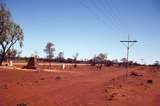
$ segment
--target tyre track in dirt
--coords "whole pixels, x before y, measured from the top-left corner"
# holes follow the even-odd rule
[[[8,105],[8,106],[12,106],[17,104],[18,103],[26,103],[30,106],[44,105],[53,106],[79,106],[91,106],[89,105],[96,106],[106,106],[105,102],[104,101],[103,89],[104,83],[114,78],[122,75],[123,73],[119,74],[121,73],[116,71],[112,71],[110,72],[99,72],[92,74],[88,74],[83,77],[83,79],[68,81],[70,82],[65,82],[68,84],[63,85],[58,88],[55,88],[55,85],[51,86],[53,85],[46,86],[46,89],[48,89],[48,91],[42,91],[35,95],[35,94],[23,99],[11,101]]]

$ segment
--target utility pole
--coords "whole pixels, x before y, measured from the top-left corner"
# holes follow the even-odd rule
[[[141,64],[144,65],[145,65],[144,59],[139,59],[141,60]]]
[[[137,40],[130,40],[130,36],[128,34],[128,40],[120,41],[127,49],[127,56],[126,60],[127,58],[126,69],[127,67],[126,78],[127,78],[128,69],[129,55],[129,51],[130,49],[134,44],[138,42]]]

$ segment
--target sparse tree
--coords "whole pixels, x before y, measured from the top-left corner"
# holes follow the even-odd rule
[[[35,50],[34,57],[38,59],[39,57],[37,50],[36,52]]]
[[[96,58],[97,61],[100,62],[105,62],[107,59],[107,54],[103,53],[100,53]]]
[[[23,31],[20,26],[21,25],[18,25],[14,22],[11,20],[11,14],[10,12],[5,5],[1,3],[0,6],[0,38],[1,52],[0,65],[2,65],[2,63],[6,55],[9,51],[11,48],[12,47],[18,42],[19,42],[20,46],[21,48],[23,44],[23,38],[24,36]]]
[[[94,56],[90,61],[91,66],[95,66],[96,64],[96,55],[94,55]]]
[[[79,55],[79,53],[76,53],[74,56],[73,54],[74,64],[75,69],[77,66],[76,62],[77,64],[77,59]]]
[[[159,66],[160,64],[160,63],[157,59],[154,63],[154,66]]]
[[[7,59],[11,60],[11,59],[15,58],[17,54],[17,50],[13,48],[11,50],[10,48],[6,55]]]
[[[74,60],[76,61],[79,55],[77,52],[75,55],[73,55]]]
[[[20,58],[22,53],[22,51],[18,51],[17,53],[17,57]]]
[[[126,64],[127,60],[126,58],[122,58],[121,60],[124,64],[125,62]]]
[[[127,67],[128,63],[127,59],[126,58],[122,58],[121,61],[122,61],[122,65],[126,67]]]
[[[111,61],[115,64],[118,64],[118,59],[114,59]]]
[[[58,55],[57,60],[60,62],[64,61],[64,52],[59,52]]]
[[[47,57],[49,61],[49,69],[51,69],[51,63],[52,59],[54,56],[54,50],[55,52],[54,44],[52,42],[48,42],[44,50],[44,51],[47,55]]]
[[[106,62],[107,60],[107,54],[105,53],[100,53],[96,56],[95,54],[92,60],[91,58],[91,66],[95,66],[97,63],[101,63],[101,64]]]

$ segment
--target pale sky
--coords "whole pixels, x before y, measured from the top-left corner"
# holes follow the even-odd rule
[[[101,53],[107,53],[109,59],[120,59],[126,56],[126,49],[120,42],[120,40],[126,40],[129,33],[132,40],[138,40],[138,43],[134,45],[130,52],[130,59],[136,61],[140,62],[140,59],[144,59],[146,63],[152,63],[156,60],[160,60],[160,50],[159,46],[160,42],[160,1],[158,0],[4,0],[7,6],[10,10],[13,18],[16,23],[20,24],[23,29],[25,38],[24,41],[24,46],[21,50],[22,50],[22,56],[30,56],[36,51],[40,57],[45,57],[45,53],[43,51],[47,42],[52,42],[55,44],[56,52],[56,56],[58,52],[64,52],[66,58],[71,57],[77,52],[79,53],[79,59],[92,58],[96,54]]]

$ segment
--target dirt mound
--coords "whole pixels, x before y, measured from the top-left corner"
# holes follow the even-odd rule
[[[134,71],[130,73],[130,76],[143,76],[143,75],[137,72],[134,72]]]
[[[32,69],[37,69],[38,65],[37,59],[35,57],[31,57],[28,62],[26,66],[23,68]]]

